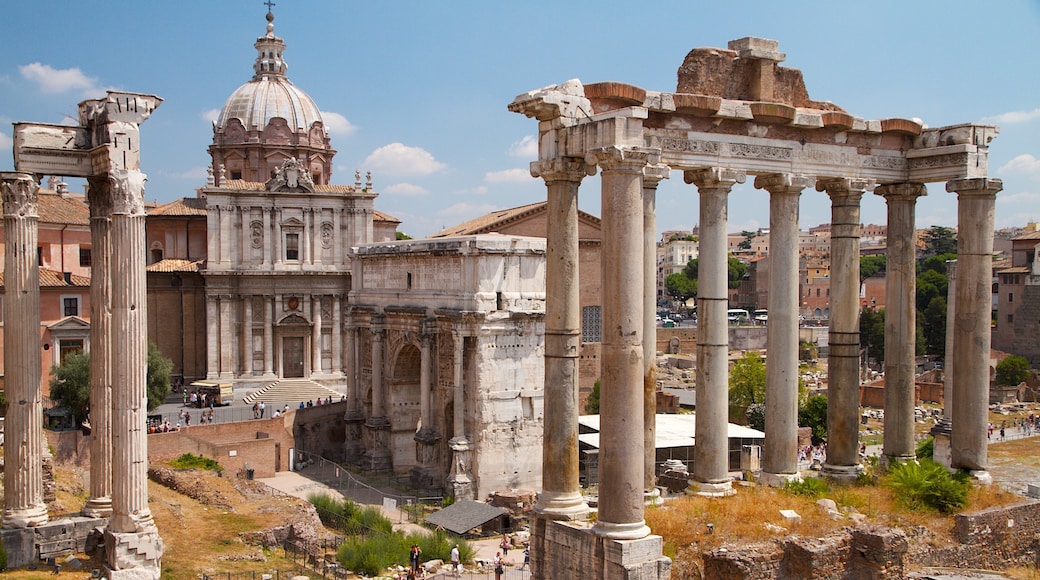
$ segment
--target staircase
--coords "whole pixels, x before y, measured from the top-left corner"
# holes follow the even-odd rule
[[[295,378],[293,379],[281,379],[251,393],[243,398],[243,402],[247,405],[262,401],[266,404],[271,403],[289,403],[291,407],[295,408],[294,402],[305,402],[320,399],[324,401],[331,397],[333,402],[339,402],[343,394],[308,379]]]

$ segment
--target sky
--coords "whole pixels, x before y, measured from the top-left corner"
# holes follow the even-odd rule
[[[336,151],[332,183],[353,184],[355,170],[372,173],[378,209],[402,220],[399,230],[419,238],[492,211],[544,200],[545,182],[530,177],[529,162],[536,158],[536,121],[506,110],[515,95],[575,78],[585,83],[619,81],[658,91],[675,91],[676,71],[691,48],[726,47],[729,40],[750,36],[778,39],[787,66],[802,70],[811,99],[831,101],[862,119],[919,118],[930,128],[975,121],[1000,125],[1000,135],[990,144],[990,176],[1004,180],[995,211],[998,229],[1040,220],[1040,0],[1004,0],[986,3],[957,0],[873,0],[869,2],[783,0],[703,1],[431,0],[276,0],[274,33],[286,41],[287,76],[319,105]],[[256,38],[265,32],[267,8],[261,0],[182,0],[176,3],[38,0],[5,3],[0,75],[0,170],[12,170],[12,121],[59,123],[76,113],[78,103],[111,89],[160,95],[165,101],[142,126],[142,170],[147,174],[146,199],[162,203],[193,195],[205,182],[213,120],[233,91],[252,77]],[[689,230],[698,222],[696,189],[675,172],[658,187],[658,230]],[[749,180],[730,194],[730,232],[768,227],[768,194],[754,189]],[[917,227],[956,226],[956,199],[936,182],[917,206]],[[829,221],[830,206],[825,194],[807,190],[801,198],[800,223],[805,228]],[[579,208],[600,215],[599,178],[591,176],[581,183]],[[884,200],[870,194],[862,203],[862,223],[886,223]],[[68,180],[79,191],[83,180]]]

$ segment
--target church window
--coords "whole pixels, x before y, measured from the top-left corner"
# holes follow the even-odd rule
[[[590,343],[601,342],[601,307],[597,305],[593,306],[586,306],[582,308],[582,342]]]
[[[291,233],[286,234],[286,254],[285,256],[286,260],[299,260],[299,234]]]

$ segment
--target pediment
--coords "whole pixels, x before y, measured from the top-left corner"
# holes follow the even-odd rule
[[[52,332],[59,331],[76,331],[89,330],[90,326],[89,322],[76,316],[68,316],[47,327]]]
[[[310,325],[309,321],[302,317],[296,314],[291,314],[283,318],[278,324],[283,326],[290,325],[301,325],[308,326]]]

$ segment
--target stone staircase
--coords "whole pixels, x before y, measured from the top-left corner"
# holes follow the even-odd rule
[[[291,408],[295,408],[294,402],[306,402],[320,398],[324,401],[331,397],[333,402],[339,402],[343,394],[308,379],[296,378],[292,379],[280,379],[245,396],[242,401],[247,405],[262,401],[266,404],[271,403],[289,403]]]

